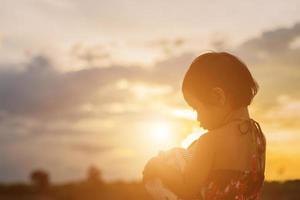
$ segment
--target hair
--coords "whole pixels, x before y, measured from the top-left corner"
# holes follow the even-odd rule
[[[257,93],[259,88],[257,83],[252,76],[246,65],[243,62],[233,55],[226,52],[209,52],[201,55],[194,59],[185,75],[182,86],[182,91],[185,98],[188,102],[186,95],[188,93],[202,102],[212,104],[212,101],[210,93],[214,87],[218,87],[224,90],[226,96],[229,100],[230,105],[234,109],[250,105],[252,100]]]

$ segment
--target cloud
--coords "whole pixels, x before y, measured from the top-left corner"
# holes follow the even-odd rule
[[[92,154],[96,154],[105,152],[110,150],[114,148],[107,146],[102,146],[98,144],[87,144],[77,143],[79,144],[74,144],[70,145],[70,148],[73,150],[81,152],[85,154],[89,154],[88,155]]]
[[[260,90],[254,101],[257,101],[267,109],[272,109],[276,104],[275,99],[282,94],[286,94],[294,98],[300,98],[300,90],[299,92],[300,84],[299,80],[300,78],[300,46],[291,46],[294,42],[298,40],[300,36],[300,23],[295,23],[294,26],[264,31],[260,35],[248,39],[234,48],[228,49],[222,49],[231,52],[241,58],[247,65],[260,86]]]
[[[82,72],[82,76],[75,72],[75,73],[62,74],[58,72],[52,67],[50,62],[45,57],[39,56],[32,59],[31,62],[26,65],[24,71],[5,70],[0,73],[0,109],[5,112],[19,115],[44,116],[50,116],[53,114],[57,114],[62,113],[78,105],[87,98],[92,97],[92,91],[85,88],[92,88],[94,84],[100,84],[101,80],[93,74]]]
[[[300,99],[292,98],[290,96],[286,95],[279,95],[275,100],[276,105],[273,106],[272,109],[269,109],[262,113],[262,116],[265,123],[270,125],[273,129],[274,130],[283,130],[287,131],[288,130],[296,132],[298,132],[300,121]]]
[[[287,28],[278,28],[273,30],[265,31],[258,37],[252,38],[244,42],[238,47],[238,51],[239,51],[242,57],[246,58],[249,62],[254,63],[258,63],[260,64],[268,62],[276,65],[280,65],[299,66],[300,60],[299,56],[300,51],[300,47],[292,47],[291,45],[296,39],[300,37],[300,23],[297,23],[292,26]]]
[[[136,66],[129,67],[115,66],[100,68],[95,67],[69,72],[59,72],[46,57],[40,56],[34,57],[30,62],[25,65],[24,70],[20,71],[14,70],[12,68],[0,71],[0,111],[12,114],[34,117],[45,117],[47,118],[62,117],[73,114],[83,105],[91,102],[97,104],[102,104],[114,102],[123,102],[131,98],[128,90],[118,90],[114,87],[118,81],[124,79],[134,82],[139,82],[159,85],[160,84],[168,85],[173,88],[180,86],[181,77],[187,66],[187,61],[193,57],[189,55],[183,55],[172,59],[158,63],[154,68],[148,69]]]
[[[164,54],[169,55],[169,56],[173,54],[171,53],[177,52],[177,51],[182,49],[182,48],[186,42],[187,41],[183,38],[176,38],[172,39],[166,38],[160,38],[162,39],[147,42],[145,45],[151,48],[157,48],[161,49]]]
[[[86,66],[100,66],[110,61],[112,55],[111,54],[107,48],[103,45],[99,45],[87,46],[83,44],[80,43],[73,46],[70,51],[71,56],[76,58],[76,62],[84,62]]]

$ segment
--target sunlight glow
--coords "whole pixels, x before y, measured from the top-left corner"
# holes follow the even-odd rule
[[[171,125],[165,122],[157,122],[153,124],[150,130],[152,136],[155,141],[159,143],[165,142],[171,139]]]
[[[135,83],[137,84],[132,84],[130,87],[131,90],[138,99],[145,99],[151,96],[162,95],[166,94],[172,91],[172,88],[169,86],[156,86],[148,85],[141,83]]]
[[[196,111],[194,111],[190,109],[174,109],[176,110],[172,110],[172,115],[177,116],[175,117],[191,120],[195,120],[197,119],[197,115]]]
[[[155,64],[156,61],[162,57],[162,54],[158,51],[154,49],[149,49],[142,47],[137,47],[139,46],[134,47],[130,45],[126,44],[122,44],[122,42],[121,42],[116,45],[116,47],[111,48],[111,51],[114,56],[114,63],[116,64],[129,65],[127,66],[133,65],[145,67],[150,67]]]
[[[199,130],[198,128],[198,130],[190,134],[181,142],[181,147],[186,148],[188,148],[190,144],[197,139],[207,131],[203,129],[201,129]]]

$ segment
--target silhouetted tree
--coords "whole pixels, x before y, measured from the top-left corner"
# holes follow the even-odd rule
[[[37,189],[39,191],[45,191],[49,186],[50,185],[49,176],[47,172],[43,170],[36,170],[32,172],[30,176],[31,182],[35,189]]]
[[[89,167],[89,168],[87,172],[87,182],[91,184],[103,184],[102,175],[101,170],[94,166],[93,166]]]

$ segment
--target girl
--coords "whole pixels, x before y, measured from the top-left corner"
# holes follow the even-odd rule
[[[160,155],[155,157],[149,161],[145,167],[143,182],[155,177],[159,177],[165,185],[181,199],[228,200],[259,200],[264,180],[266,141],[259,124],[249,116],[248,107],[258,90],[258,86],[245,64],[236,57],[226,52],[214,52],[203,54],[197,57],[191,64],[183,80],[182,89],[185,100],[197,113],[197,119],[202,127],[209,131],[200,137],[187,148],[192,155],[191,159],[186,164],[184,171],[180,174],[175,168],[169,167],[163,162]]]

